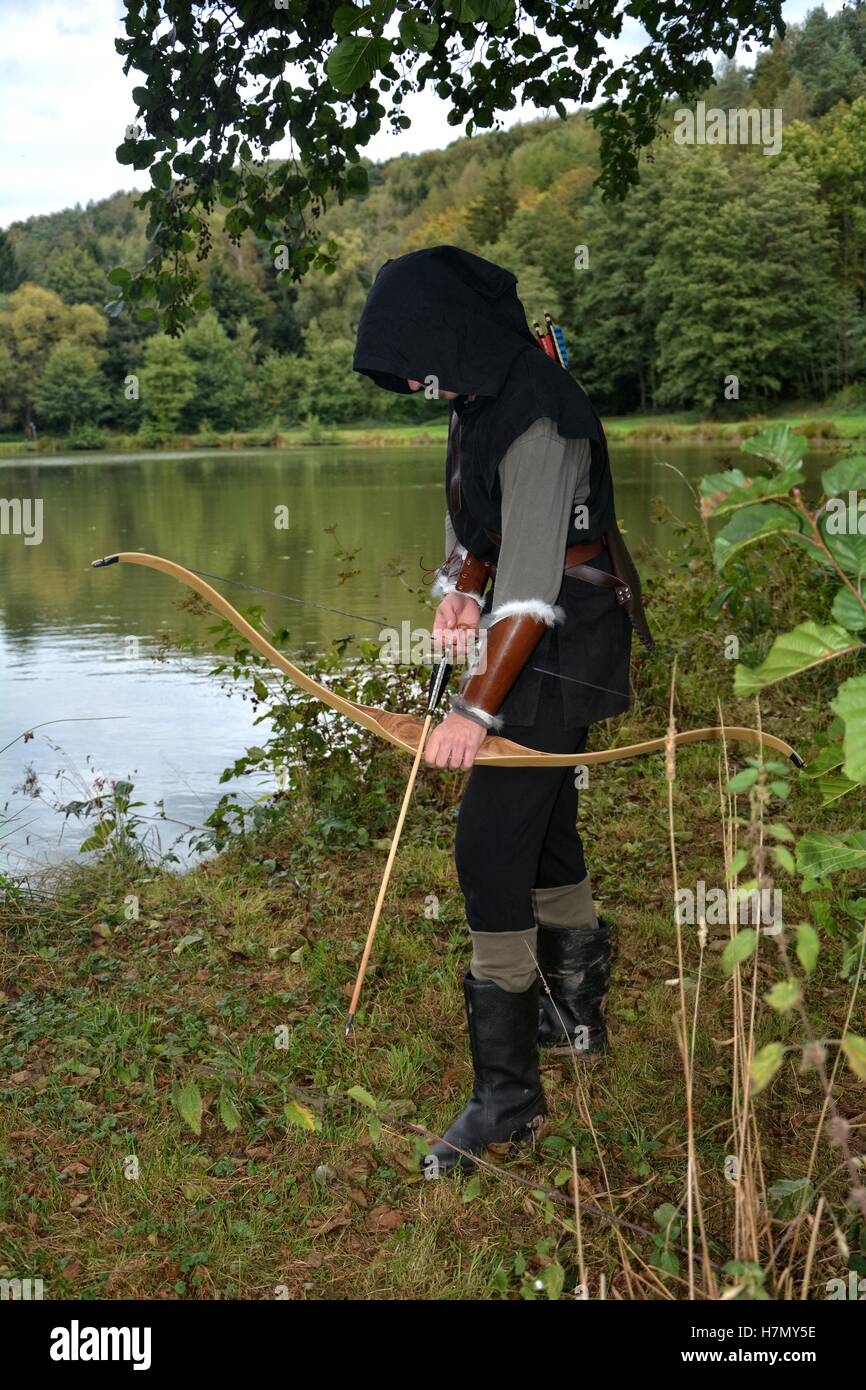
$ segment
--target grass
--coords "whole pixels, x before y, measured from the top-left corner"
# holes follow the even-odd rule
[[[830,406],[792,407],[728,422],[700,418],[693,412],[652,413],[605,417],[605,429],[612,439],[625,443],[661,442],[689,444],[729,443],[733,446],[773,423],[787,423],[809,438],[811,448],[866,439],[866,410],[841,411]],[[156,452],[202,449],[246,450],[265,448],[295,449],[314,446],[365,447],[405,447],[443,444],[447,437],[447,423],[443,420],[421,425],[410,422],[366,422],[355,427],[311,423],[287,429],[273,428],[177,435],[159,445]],[[67,438],[44,435],[32,444],[9,435],[0,437],[0,457],[63,454],[74,448]],[[135,434],[115,434],[105,431],[101,450],[107,453],[150,452],[152,448]]]
[[[719,793],[719,748],[698,744],[678,753],[671,780],[664,755],[594,770],[580,811],[598,907],[616,923],[616,958],[608,1011],[611,1052],[591,1065],[543,1061],[550,1125],[536,1152],[497,1152],[475,1178],[427,1181],[418,1129],[440,1135],[465,1100],[471,1083],[461,996],[469,945],[450,851],[460,779],[423,769],[398,856],[353,1039],[345,1041],[342,1026],[387,851],[378,829],[365,846],[342,829],[373,785],[397,787],[409,764],[385,748],[389,779],[377,765],[326,798],[300,785],[275,829],[234,840],[221,855],[180,876],[121,856],[60,872],[42,894],[11,890],[0,909],[3,1022],[0,1053],[0,1277],[44,1278],[46,1297],[460,1300],[572,1297],[579,1280],[593,1299],[681,1299],[690,1295],[688,1245],[695,1251],[694,1297],[765,1290],[771,1298],[826,1297],[827,1282],[854,1268],[866,1274],[865,1223],[847,1207],[851,1182],[829,1133],[843,1120],[854,1155],[862,1154],[866,1109],[862,1083],[843,1064],[831,1086],[839,1116],[826,1118],[820,1075],[802,1063],[803,1020],[762,1002],[784,972],[771,939],[731,977],[721,963],[730,928],[675,925],[674,864],[679,886],[723,885],[735,838],[759,851],[746,797],[733,809]],[[635,661],[635,701],[626,721],[594,730],[593,746],[650,737],[664,728],[671,651],[678,653],[676,722],[682,728],[713,722],[716,693],[730,690],[731,668],[704,604],[715,583],[709,559],[690,548],[648,583],[655,622],[668,639],[656,657]],[[750,570],[744,599],[767,607],[741,657],[752,665],[765,653],[768,626],[782,630],[802,618],[798,603],[829,606],[834,586],[817,579],[801,551]],[[836,894],[830,895],[816,972],[802,981],[808,1018],[833,1063],[853,993],[840,968],[855,931]],[[852,657],[834,672],[816,671],[768,691],[763,721],[806,754]],[[767,814],[795,830],[849,828],[858,808],[849,800],[821,810],[810,785],[792,778],[790,802],[772,802]],[[789,1047],[773,1084],[746,1099],[737,1078],[753,1053],[775,1040]],[[810,915],[798,880],[781,874],[788,927]],[[726,722],[753,724],[755,707],[725,698]],[[814,1192],[801,1217],[793,1184],[809,1177]],[[742,630],[748,618],[727,613],[721,624]],[[582,1203],[579,1244],[571,1198]],[[743,748],[731,748],[732,769],[742,767]]]
[[[537,1155],[495,1156],[501,1171],[474,1182],[426,1181],[410,1121],[441,1135],[471,1086],[459,985],[467,954],[461,902],[447,848],[448,816],[431,842],[429,821],[409,829],[400,851],[354,1040],[343,1040],[342,1022],[384,860],[384,851],[298,853],[299,823],[264,845],[239,846],[182,877],[150,870],[116,880],[107,868],[79,870],[56,884],[53,898],[6,906],[3,971],[7,1007],[2,1052],[2,1273],[44,1278],[48,1297],[312,1298],[477,1299],[570,1292],[578,1280],[572,1213],[507,1174],[567,1193],[575,1148],[580,1199],[648,1229],[645,1238],[582,1217],[583,1252],[591,1295],[665,1298],[685,1296],[686,1261],[665,1274],[652,1265],[659,1207],[683,1209],[687,1138],[683,1079],[675,1038],[677,951],[666,835],[664,758],[596,773],[583,821],[593,852],[595,896],[617,923],[618,952],[609,1008],[611,1054],[576,1075],[568,1060],[544,1063],[551,1128]],[[729,1083],[732,989],[719,964],[728,929],[710,929],[694,1048],[695,1141],[711,1257],[721,1266],[731,1253],[732,1190],[724,1169],[732,1145]],[[822,1098],[814,1073],[800,1074],[794,1053],[772,1089],[757,1099],[767,1184],[803,1175]],[[721,881],[715,752],[700,747],[680,755],[674,801],[680,881]],[[809,993],[818,1032],[837,1036],[849,991],[835,976],[832,943]],[[845,1194],[833,1149],[823,1146],[814,1180],[840,1208]],[[831,1228],[819,1240],[812,1285],[845,1272]],[[172,1095],[192,1080],[202,1098],[201,1134],[183,1122]],[[863,1090],[842,1070],[837,1103],[852,1124],[863,1120]],[[360,1084],[388,1116],[371,1138],[369,1110],[344,1098]],[[318,1128],[307,1131],[286,1120],[285,1104],[298,1097]],[[695,980],[699,948],[693,928],[685,942],[685,978]],[[779,1018],[767,1010],[758,1022],[758,1045],[779,1035]],[[777,974],[766,949],[757,970],[760,995]],[[430,893],[440,901],[438,920],[423,915]],[[137,898],[138,919],[126,919],[130,894]]]

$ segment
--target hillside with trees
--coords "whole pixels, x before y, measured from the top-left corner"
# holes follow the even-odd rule
[[[608,414],[673,410],[729,419],[795,402],[827,403],[841,411],[866,405],[866,12],[859,3],[829,18],[820,7],[759,56],[752,69],[725,63],[705,98],[708,107],[780,109],[785,120],[780,152],[768,158],[759,145],[683,145],[674,140],[675,108],[668,110],[668,133],[642,157],[639,181],[622,202],[606,201],[598,186],[598,134],[584,115],[545,120],[454,142],[443,150],[367,164],[368,189],[327,210],[320,231],[336,252],[334,273],[315,270],[295,284],[252,235],[225,236],[225,209],[216,207],[197,318],[179,339],[157,332],[155,309],[110,311],[118,267],[135,272],[147,258],[146,218],[130,193],[14,224],[0,236],[0,429],[11,439],[29,433],[65,435],[81,446],[99,445],[105,430],[157,444],[176,434],[296,425],[312,418],[326,424],[430,419],[424,402],[390,397],[351,372],[352,341],[360,309],[375,271],[387,257],[448,241],[513,268],[530,321],[550,309],[565,327],[574,371]],[[740,382],[738,399],[725,398],[725,381],[732,375]]]

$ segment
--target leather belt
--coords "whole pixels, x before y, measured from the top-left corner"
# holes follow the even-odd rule
[[[563,570],[567,575],[573,567],[583,565],[600,554],[606,547],[606,542],[603,536],[594,541],[583,543],[577,543],[569,547],[565,553]]]
[[[573,569],[587,564],[590,560],[595,558],[606,549],[606,537],[603,536],[593,541],[584,543],[577,543],[568,548],[565,553],[563,567],[564,573],[570,574]],[[498,546],[501,542],[500,536],[488,530],[484,533]],[[496,565],[491,562],[485,562],[491,575],[496,575]],[[584,578],[583,574],[577,574],[573,577]],[[604,570],[596,572],[605,575]],[[610,579],[614,576],[605,576]]]

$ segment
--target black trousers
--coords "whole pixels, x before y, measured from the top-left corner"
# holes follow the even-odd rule
[[[475,766],[470,774],[458,816],[455,855],[458,877],[465,900],[468,923],[471,931],[525,931],[534,927],[531,890],[580,883],[587,875],[582,841],[576,827],[578,798],[574,768],[486,768]],[[535,722],[531,727],[503,725],[501,736],[542,752],[575,753],[575,765],[586,745],[588,728],[566,728],[560,678],[543,676]]]

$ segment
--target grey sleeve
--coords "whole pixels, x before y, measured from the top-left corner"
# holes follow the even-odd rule
[[[493,594],[493,621],[515,611],[528,611],[522,605],[534,605],[539,616],[549,623],[555,621],[554,605],[562,583],[563,562],[571,513],[576,503],[584,500],[589,490],[590,446],[587,439],[566,439],[559,435],[552,419],[538,420],[511,445],[498,467],[502,494],[502,538]]]
[[[458,544],[457,538],[451,520],[450,515],[446,509],[445,518],[445,561],[447,561]]]

